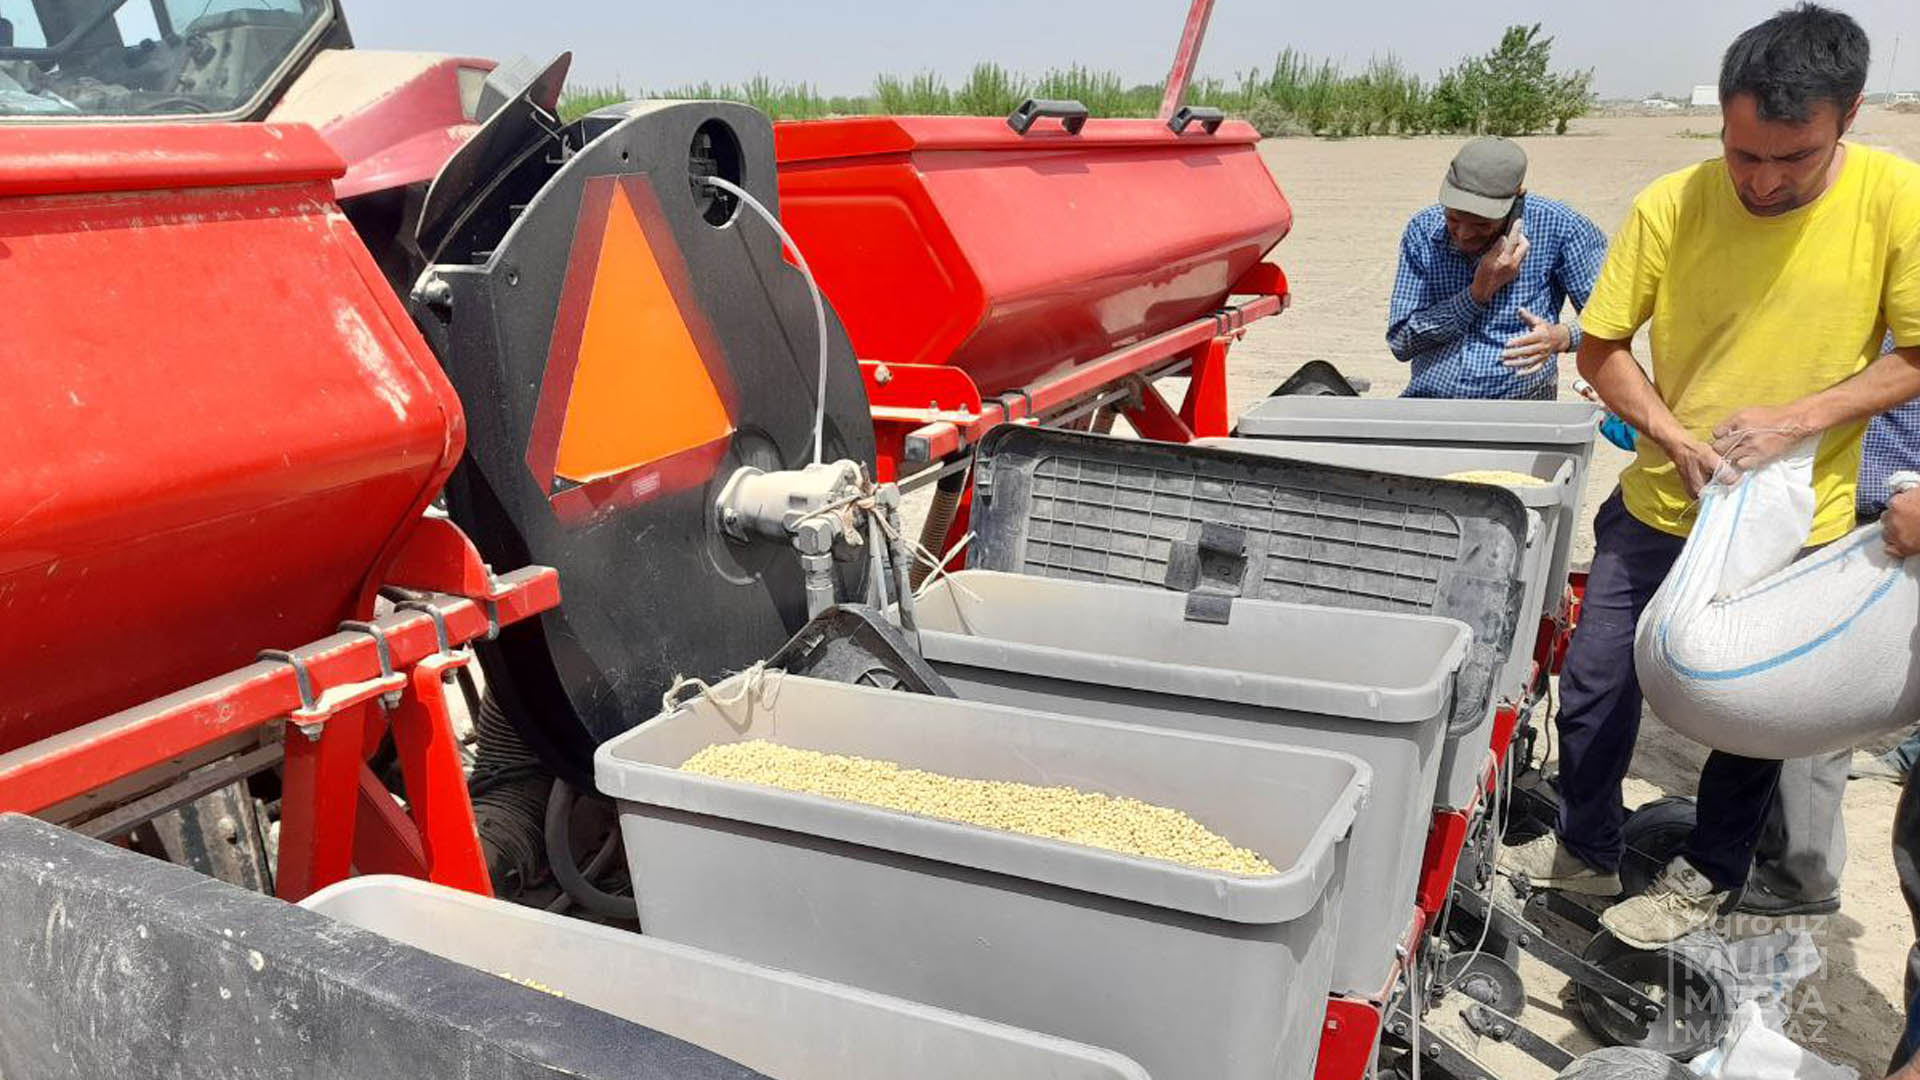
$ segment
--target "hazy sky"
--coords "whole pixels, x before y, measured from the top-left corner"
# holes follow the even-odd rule
[[[343,0],[360,46],[461,52],[497,58],[574,51],[573,82],[659,88],[700,81],[735,82],[758,73],[779,81],[809,81],[830,95],[864,92],[876,72],[938,71],[954,84],[978,60],[995,60],[1029,74],[1074,62],[1118,71],[1131,83],[1163,78],[1187,7],[1185,0],[978,0],[963,4],[866,0],[702,0],[672,4],[638,0]],[[1430,75],[1465,54],[1489,49],[1505,24],[1540,21],[1556,39],[1556,67],[1594,67],[1598,92],[1609,97],[1681,92],[1715,80],[1718,57],[1735,33],[1781,6],[1779,0],[1618,0],[1591,3],[1403,0],[1291,3],[1280,0],[1218,0],[1200,66],[1202,73],[1226,77],[1250,67],[1268,68],[1283,45],[1361,65],[1372,53],[1393,51],[1417,71]],[[1912,0],[1841,0],[1836,4],[1861,19],[1875,46],[1870,90],[1883,90],[1891,72],[1899,89],[1920,88],[1920,4]]]

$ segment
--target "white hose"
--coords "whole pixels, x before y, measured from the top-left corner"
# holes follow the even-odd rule
[[[824,462],[823,445],[824,417],[827,384],[828,346],[825,304],[813,274],[800,248],[772,213],[757,199],[741,187],[720,177],[709,176],[700,178],[707,185],[732,194],[757,213],[779,236],[787,249],[791,251],[798,268],[807,282],[815,308],[818,349],[818,378],[813,445],[813,464],[820,464]]]

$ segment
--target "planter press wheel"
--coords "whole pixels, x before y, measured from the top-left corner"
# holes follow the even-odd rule
[[[1476,1032],[1503,1041],[1512,1034],[1514,1023],[1524,1011],[1526,1000],[1524,981],[1512,964],[1500,957],[1482,952],[1451,957],[1442,968],[1445,985],[1475,1003],[1466,1009],[1467,1022]]]
[[[1729,1023],[1731,994],[1720,975],[1670,950],[1639,950],[1603,931],[1591,941],[1581,957],[1586,963],[1658,999],[1666,1006],[1658,1019],[1645,1023],[1592,989],[1576,984],[1573,991],[1584,1024],[1595,1037],[1607,1044],[1649,1049],[1679,1060],[1690,1059],[1717,1044]]]

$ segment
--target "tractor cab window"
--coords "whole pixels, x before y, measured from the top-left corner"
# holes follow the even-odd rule
[[[333,19],[330,0],[0,0],[0,118],[175,117],[216,116],[239,112],[258,100],[312,44]]]

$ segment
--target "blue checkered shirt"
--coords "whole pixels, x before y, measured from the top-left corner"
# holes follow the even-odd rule
[[[1888,480],[1893,473],[1905,470],[1920,471],[1920,399],[1916,399],[1871,419],[1866,428],[1856,495],[1857,513],[1864,518],[1876,518],[1884,512],[1889,497]],[[1891,352],[1892,338],[1889,334],[1884,347]]]
[[[1552,399],[1557,395],[1557,357],[1532,376],[1518,376],[1500,363],[1506,342],[1528,330],[1518,311],[1523,307],[1542,318],[1557,320],[1567,299],[1583,309],[1605,260],[1606,238],[1592,222],[1561,202],[1527,194],[1523,214],[1530,249],[1517,277],[1484,308],[1473,299],[1470,289],[1478,259],[1464,256],[1449,241],[1443,207],[1434,204],[1415,215],[1404,233],[1391,303],[1387,340],[1393,355],[1412,366],[1412,377],[1403,397]],[[1570,327],[1575,348],[1582,337],[1577,321]]]

